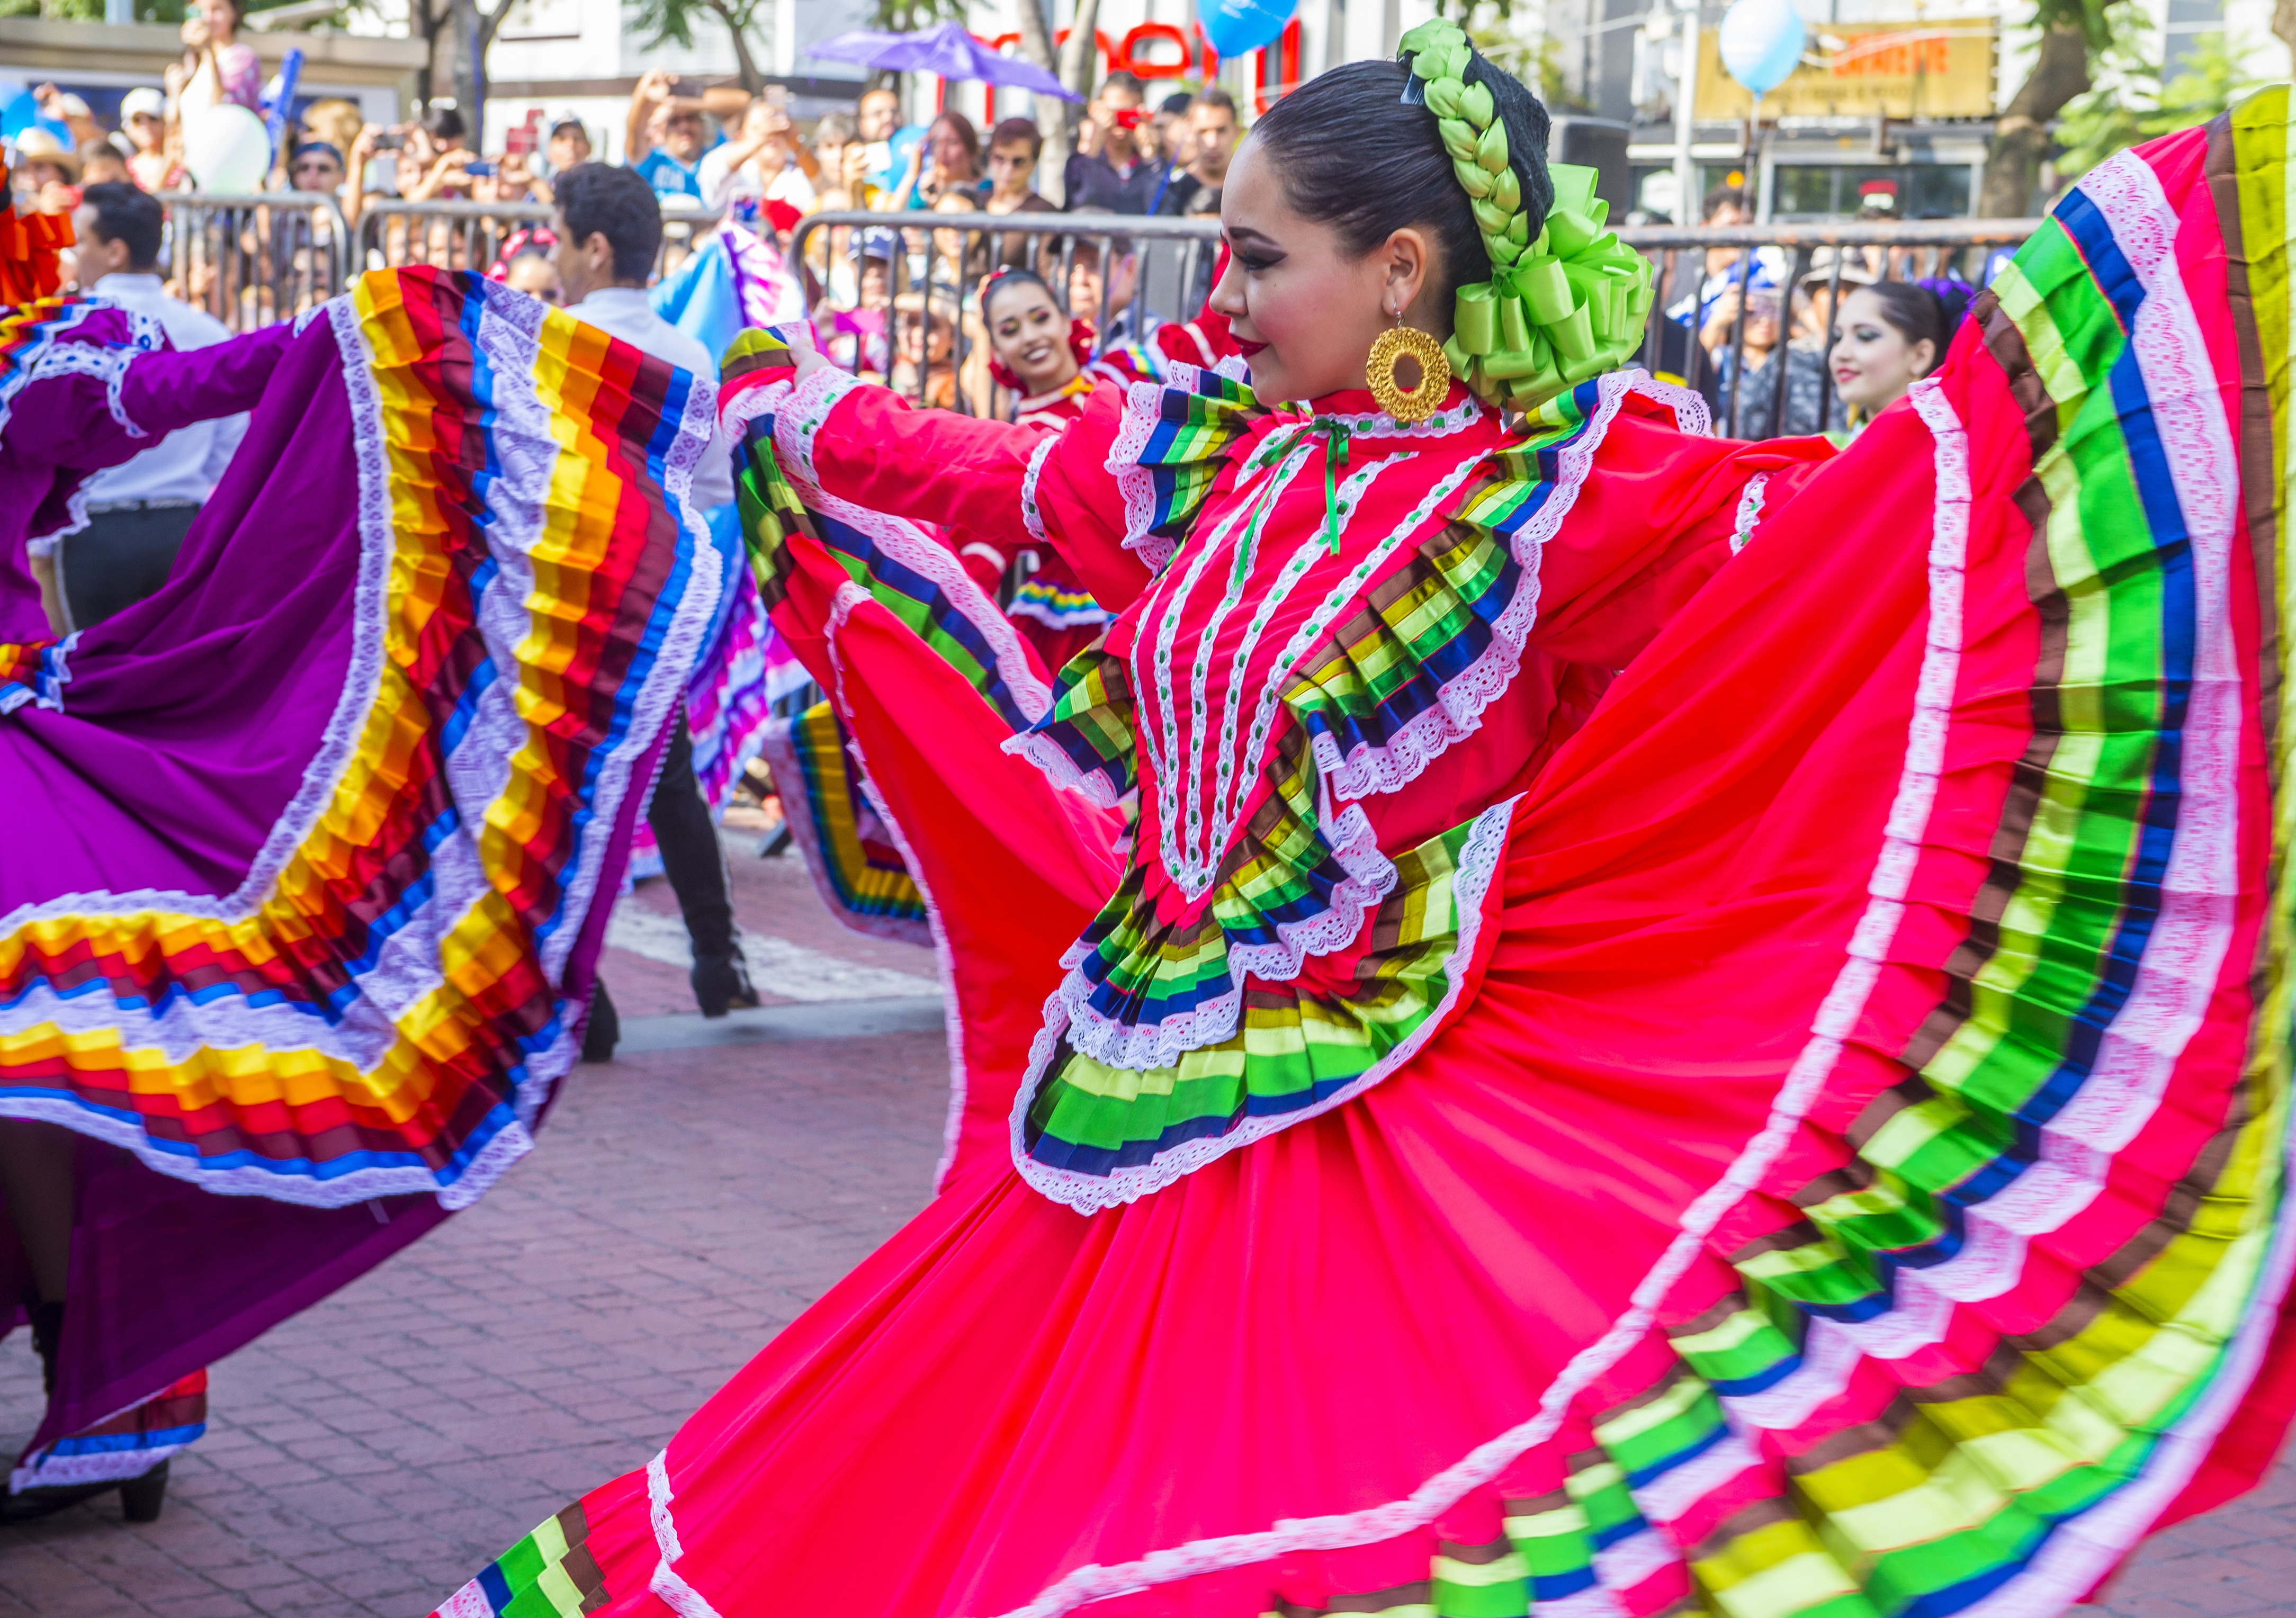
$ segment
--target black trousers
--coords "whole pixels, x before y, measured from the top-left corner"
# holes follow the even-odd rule
[[[696,959],[734,954],[730,877],[710,813],[693,773],[692,740],[682,705],[648,811],[648,821],[663,860],[666,874],[680,905]]]
[[[198,509],[192,505],[149,507],[94,512],[87,527],[63,539],[55,551],[59,584],[71,630],[87,628],[155,592],[165,582]]]

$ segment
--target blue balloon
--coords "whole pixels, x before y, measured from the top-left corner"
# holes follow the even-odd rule
[[[25,129],[40,121],[37,103],[29,91],[21,91],[0,107],[0,138],[12,139]]]
[[[1217,5],[1200,11],[1200,24],[1210,45],[1223,57],[1238,57],[1269,45],[1278,38],[1292,18],[1298,0],[1218,0]]]
[[[1800,63],[1806,37],[1805,24],[1791,0],[1735,0],[1721,21],[1718,41],[1720,61],[1732,77],[1758,97],[1783,84]]]

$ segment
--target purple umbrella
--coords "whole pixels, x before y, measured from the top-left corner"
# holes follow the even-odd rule
[[[1084,99],[1061,84],[1053,73],[1025,59],[1004,56],[974,38],[962,24],[951,21],[911,33],[854,29],[808,48],[807,53],[816,58],[849,61],[883,70],[931,72],[945,79],[974,80],[1026,89],[1074,102]]]

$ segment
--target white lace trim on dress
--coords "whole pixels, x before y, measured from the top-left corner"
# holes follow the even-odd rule
[[[1061,437],[1058,433],[1048,433],[1030,454],[1021,488],[1021,512],[1024,528],[1038,543],[1050,543],[1037,499],[1037,491],[1043,469]]]
[[[1312,1106],[1278,1115],[1248,1116],[1225,1135],[1185,1142],[1144,1164],[1118,1168],[1104,1175],[1085,1174],[1041,1164],[1025,1150],[1025,1126],[1029,1107],[1048,1074],[1064,1033],[1075,1042],[1059,992],[1046,1001],[1044,1024],[1032,1044],[1029,1066],[1010,1116],[1012,1160],[1024,1179],[1049,1199],[1088,1214],[1145,1197],[1234,1150],[1348,1103],[1404,1066],[1449,1024],[1465,999],[1464,967],[1476,954],[1485,920],[1483,908],[1491,881],[1502,860],[1517,796],[1494,805],[1476,815],[1457,856],[1452,880],[1458,930],[1443,968],[1447,982],[1443,998],[1422,1024],[1357,1077]]]
[[[809,484],[819,484],[813,457],[813,444],[829,413],[848,394],[863,385],[857,377],[832,366],[824,366],[793,385],[775,416],[775,442],[786,471]]]
[[[1745,485],[1736,509],[1730,547],[1734,555],[1742,551],[1751,538],[1763,509],[1766,488],[1770,474],[1765,471],[1753,474]]]

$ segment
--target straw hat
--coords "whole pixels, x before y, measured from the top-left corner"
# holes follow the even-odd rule
[[[1841,280],[1845,286],[1872,284],[1877,278],[1866,264],[1861,251],[1826,246],[1813,249],[1809,268],[1801,277],[1799,284],[1806,290],[1830,285],[1833,280],[1836,261],[1841,260]]]
[[[81,173],[81,159],[78,154],[48,130],[35,126],[23,130],[14,138],[15,160],[18,165],[43,162],[53,164],[64,170],[68,182],[77,184]]]

